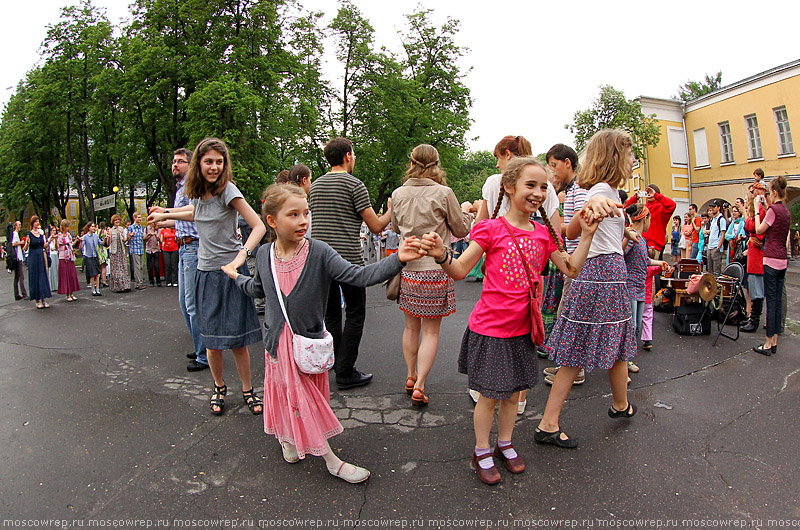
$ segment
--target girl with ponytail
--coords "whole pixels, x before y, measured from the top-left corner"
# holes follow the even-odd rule
[[[586,258],[598,221],[578,216],[582,234],[580,245],[571,256],[566,253],[560,238],[547,216],[543,215],[544,225],[531,222],[531,215],[542,210],[548,189],[547,168],[538,160],[531,157],[515,157],[506,165],[501,178],[502,198],[507,197],[509,209],[504,216],[481,221],[472,229],[470,246],[455,260],[439,233],[424,234],[421,247],[455,280],[463,278],[485,253],[486,257],[486,271],[482,295],[469,318],[458,361],[459,371],[468,375],[469,388],[480,393],[474,412],[475,449],[472,455],[472,465],[481,481],[487,484],[496,484],[502,479],[492,460],[497,457],[511,473],[521,473],[525,468],[525,462],[511,444],[520,393],[536,384],[538,374],[536,348],[531,336],[532,323],[531,310],[540,310],[537,301],[531,299],[531,290],[535,290],[549,258],[565,274],[574,278]],[[498,402],[498,441],[493,451],[489,446],[489,436]]]

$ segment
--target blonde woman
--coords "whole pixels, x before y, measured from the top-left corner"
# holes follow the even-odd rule
[[[105,237],[105,243],[108,248],[108,261],[110,272],[110,287],[113,292],[126,292],[130,291],[130,273],[127,252],[125,246],[127,239],[126,229],[121,224],[121,218],[118,214],[114,214],[111,219],[112,226]]]

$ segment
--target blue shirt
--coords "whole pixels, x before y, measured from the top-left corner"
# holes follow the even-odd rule
[[[83,236],[82,240],[83,244],[81,250],[84,257],[98,257],[98,249],[100,242],[98,235],[95,233],[88,233]]]
[[[176,237],[180,239],[188,237],[199,239],[199,235],[196,229],[194,222],[187,221],[175,220]],[[188,205],[190,204],[190,199],[184,194],[185,182],[185,176],[178,184],[174,204],[176,208]]]
[[[647,241],[640,235],[638,242],[629,241],[628,245],[625,250],[624,258],[628,274],[627,285],[631,301],[645,301],[647,269],[650,263],[650,259],[648,253]]]
[[[144,228],[139,225],[135,223],[130,225],[127,230],[132,233],[131,239],[129,241],[129,250],[131,254],[137,255],[141,255],[144,253],[143,238],[144,232]]]

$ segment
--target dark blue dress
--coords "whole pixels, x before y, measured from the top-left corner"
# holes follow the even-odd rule
[[[41,300],[52,297],[49,282],[48,273],[45,260],[44,249],[46,240],[43,233],[38,237],[29,232],[28,236],[29,242],[29,249],[27,263],[28,267],[29,293],[30,300]]]

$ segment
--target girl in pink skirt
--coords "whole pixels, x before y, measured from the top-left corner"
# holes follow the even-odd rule
[[[342,461],[331,449],[327,440],[344,431],[329,404],[330,391],[328,373],[308,374],[299,371],[294,361],[292,351],[292,329],[305,337],[322,338],[325,332],[324,317],[330,282],[335,281],[360,286],[374,285],[398,274],[406,262],[419,258],[419,241],[412,237],[405,240],[398,252],[379,262],[365,267],[350,264],[324,242],[306,238],[309,224],[309,211],[305,190],[289,184],[273,184],[265,191],[262,212],[274,243],[261,246],[257,254],[255,273],[252,277],[240,275],[232,266],[223,266],[222,270],[251,298],[266,298],[263,331],[265,350],[264,427],[267,434],[274,435],[281,444],[283,457],[289,463],[297,462],[308,454],[322,457],[330,474],[351,483],[363,482],[371,476],[368,470]],[[278,300],[271,265],[271,251],[273,254],[279,286],[291,324],[291,328],[286,322]]]
[[[59,256],[58,273],[59,277],[58,282],[58,294],[66,294],[66,301],[71,302],[77,300],[73,293],[80,290],[79,282],[75,265],[75,255],[72,246],[73,241],[69,231],[70,221],[65,219],[60,222],[60,232],[56,239],[57,247]]]

